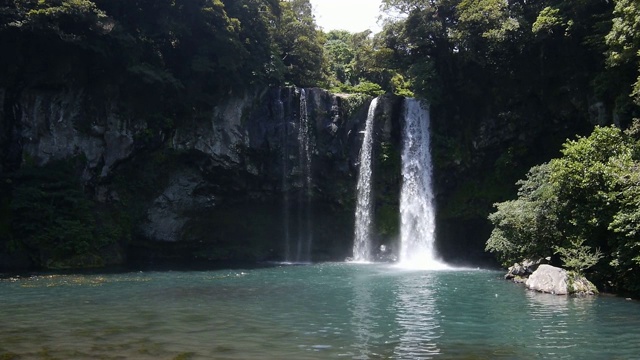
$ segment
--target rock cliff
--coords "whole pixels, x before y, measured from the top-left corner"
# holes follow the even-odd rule
[[[0,263],[7,267],[53,267],[100,266],[127,261],[191,261],[195,259],[236,261],[283,260],[302,237],[312,239],[308,260],[338,260],[350,255],[353,233],[354,194],[358,156],[370,98],[359,96],[338,96],[319,89],[282,88],[254,91],[222,100],[208,112],[173,121],[172,126],[157,126],[132,116],[117,99],[95,99],[80,90],[0,90],[0,124],[4,130],[1,139],[2,214],[8,215],[0,226]],[[385,177],[399,160],[401,97],[384,97],[376,115],[376,162],[383,172],[377,183],[381,217],[391,217],[396,201],[400,174]],[[41,223],[49,234],[41,238],[21,216],[30,206],[50,209],[51,219]],[[87,222],[64,227],[58,217],[67,212],[91,213]],[[66,232],[71,228],[89,232],[81,243]],[[385,233],[392,237],[394,220],[381,219],[380,223],[391,224]],[[64,182],[67,186],[50,190],[45,183]]]

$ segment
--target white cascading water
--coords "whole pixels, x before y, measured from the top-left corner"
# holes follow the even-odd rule
[[[372,206],[372,188],[371,184],[372,174],[372,158],[373,138],[374,118],[375,112],[378,102],[378,97],[371,102],[368,112],[364,133],[364,137],[360,153],[360,158],[359,173],[357,187],[357,200],[355,216],[355,228],[353,254],[353,260],[357,262],[367,262],[372,260],[371,243]]]
[[[417,99],[404,99],[405,119],[403,135],[402,168],[403,183],[401,189],[400,203],[401,227],[401,248],[399,260],[402,267],[425,269],[437,269],[447,267],[437,259],[434,246],[435,240],[435,214],[434,197],[432,185],[432,165],[430,147],[430,135],[429,131],[430,119],[429,113]]]
[[[299,228],[298,237],[298,244],[295,262],[309,262],[312,243],[312,228],[311,209],[312,183],[310,134],[307,102],[307,98],[305,89],[300,89],[300,108],[298,134],[299,154],[299,167],[303,183],[299,195],[298,224]]]
[[[289,158],[288,135],[288,122],[285,116],[285,111],[283,101],[279,99],[276,101],[274,111],[278,121],[282,126],[281,130],[282,170],[281,176],[282,178],[282,184],[281,182],[283,196],[282,201],[283,228],[284,246],[284,259],[288,262],[291,258],[290,231],[290,219],[289,188],[288,174],[289,170],[288,164]],[[289,92],[287,105],[291,103],[291,92]]]

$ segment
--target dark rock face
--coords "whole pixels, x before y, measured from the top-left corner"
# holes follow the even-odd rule
[[[115,164],[131,155],[134,149],[134,135],[146,129],[146,124],[142,123],[132,125],[133,121],[120,117],[115,103],[103,103],[101,109],[93,109],[89,99],[80,91],[49,92],[33,91],[25,91],[19,99],[13,99],[12,106],[20,116],[12,120],[14,127],[20,129],[17,141],[21,146],[22,158],[26,158],[38,165],[45,164],[53,160],[58,160],[80,155],[86,159],[85,179],[98,175],[104,178]],[[12,122],[6,116],[4,121]]]
[[[475,264],[497,265],[493,255],[484,251],[485,245],[493,227],[487,218],[489,214],[495,211],[493,204],[515,198],[517,194],[516,182],[524,177],[529,169],[559,155],[563,143],[569,138],[590,133],[593,127],[583,105],[563,103],[567,108],[547,110],[533,97],[521,103],[506,106],[501,109],[491,101],[490,105],[474,103],[468,99],[452,96],[431,107],[433,156],[434,160],[434,186],[437,191],[437,236],[440,253],[445,261],[454,262],[461,257]],[[601,122],[606,120],[601,106],[596,104],[592,121]]]
[[[527,278],[542,264],[546,263],[551,258],[543,259],[542,258],[537,260],[532,260],[528,259],[523,261],[522,264],[516,262],[513,266],[509,267],[507,274],[505,275],[505,279],[509,280],[513,280],[517,282],[523,282],[522,280]]]
[[[195,259],[224,261],[286,260],[286,252],[293,252],[301,238],[310,238],[309,260],[342,260],[351,253],[358,156],[370,98],[337,96],[320,89],[283,88],[259,91],[223,100],[207,114],[200,114],[191,119],[179,119],[171,130],[159,130],[140,120],[129,118],[116,100],[95,102],[79,91],[24,91],[16,95],[4,90],[0,91],[0,125],[6,130],[2,137],[2,167],[0,173],[4,182],[18,169],[74,159],[82,165],[71,176],[80,177],[87,197],[95,206],[98,224],[104,211],[117,214],[128,224],[124,232],[119,228],[121,259],[132,261],[191,261]],[[401,97],[384,97],[376,115],[376,142],[378,156],[382,156],[381,143],[387,148],[399,146]],[[386,205],[399,189],[399,180],[387,181],[381,178],[377,190],[381,204]],[[2,204],[5,210],[10,207],[11,195]],[[4,263],[7,268],[25,265]],[[0,255],[11,256],[2,247]],[[1,246],[9,240],[0,237]],[[303,157],[311,159],[306,166]]]

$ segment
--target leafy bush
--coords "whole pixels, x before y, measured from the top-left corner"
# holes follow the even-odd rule
[[[532,168],[527,175],[527,179],[517,182],[520,186],[517,199],[496,204],[497,211],[489,216],[489,219],[495,226],[487,243],[486,249],[497,254],[499,260],[506,266],[523,259],[549,257],[552,253],[552,246],[561,235],[558,224],[557,209],[558,204],[554,189],[548,181],[550,170],[549,164],[544,164]]]
[[[561,258],[565,267],[573,270],[579,274],[597,264],[603,255],[598,248],[593,253],[590,247],[582,245],[586,239],[576,239],[570,241],[571,247],[567,248],[558,246],[554,246],[554,251],[561,256]]]
[[[563,156],[548,163],[532,168],[526,179],[519,182],[520,188],[517,199],[496,204],[497,210],[488,217],[495,227],[486,245],[486,249],[496,254],[505,265],[527,258],[545,257],[557,254],[566,267],[581,272],[592,267],[600,281],[613,285],[617,290],[640,294],[640,277],[633,276],[635,268],[640,265],[640,240],[638,236],[640,229],[640,145],[634,138],[614,127],[599,127],[588,137],[566,142],[562,151]],[[607,261],[598,262],[601,258]]]
[[[9,207],[10,213],[9,217],[11,245],[14,250],[23,248],[30,256],[34,264],[40,267],[51,268],[84,267],[104,266],[106,261],[102,256],[104,250],[126,236],[124,231],[115,224],[109,224],[109,217],[101,217],[99,224],[96,205],[83,190],[73,160],[53,162],[42,167],[25,166],[12,176],[13,185]]]
[[[366,94],[372,96],[379,96],[385,93],[381,86],[375,83],[368,81],[364,80],[353,87],[353,92],[358,93]]]

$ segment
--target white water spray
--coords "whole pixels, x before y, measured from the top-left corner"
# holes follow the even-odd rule
[[[447,267],[437,259],[434,246],[435,240],[435,215],[434,196],[432,186],[432,168],[429,127],[430,119],[429,113],[417,99],[406,99],[404,104],[405,110],[405,121],[403,135],[402,168],[403,180],[400,199],[401,227],[401,239],[400,266],[405,267],[424,269],[438,269]]]
[[[368,112],[364,133],[364,137],[360,153],[360,160],[359,173],[357,187],[357,200],[355,218],[355,228],[353,254],[353,260],[357,262],[367,262],[372,260],[371,247],[371,227],[373,215],[372,202],[372,187],[371,183],[372,175],[372,158],[373,138],[374,118],[375,112],[378,102],[378,97],[371,102]]]

